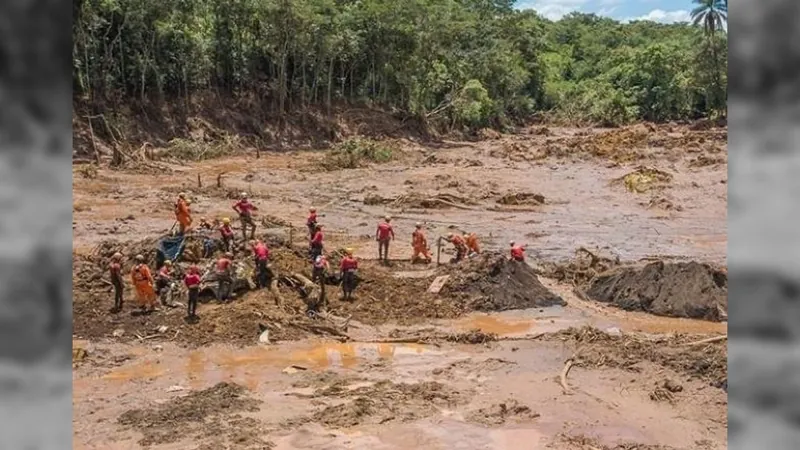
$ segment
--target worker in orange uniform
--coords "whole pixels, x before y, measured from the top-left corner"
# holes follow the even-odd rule
[[[413,263],[419,260],[421,255],[426,263],[431,263],[432,258],[428,250],[428,243],[421,223],[417,222],[415,225],[415,230],[412,234],[412,243],[413,253],[411,261]]]
[[[111,311],[114,312],[118,312],[122,310],[123,304],[124,282],[122,274],[122,265],[121,267],[122,254],[118,252],[112,256],[110,265],[109,266],[109,273],[114,292],[114,306]]]
[[[193,319],[197,319],[196,311],[199,295],[201,281],[202,279],[199,273],[199,269],[196,265],[192,265],[188,271],[184,278],[184,283],[188,290],[188,318]]]
[[[308,229],[309,235],[309,240],[313,239],[314,235],[316,232],[317,219],[317,215],[316,208],[312,207],[309,210],[309,214],[306,221],[306,225]]]
[[[353,250],[349,248],[345,250],[345,256],[340,263],[340,273],[342,281],[343,299],[346,300],[351,300],[357,283],[356,272],[358,268],[358,262],[353,256]]]
[[[155,311],[156,305],[156,295],[153,286],[153,277],[142,255],[137,255],[135,258],[136,263],[132,270],[131,275],[132,279],[137,295],[137,300],[142,310],[149,312]]]
[[[231,289],[233,281],[233,254],[230,252],[226,252],[223,256],[218,259],[216,263],[215,270],[218,283],[218,289],[217,296],[219,302],[224,303],[230,299],[231,295]]]
[[[251,230],[250,235],[250,239],[254,239],[256,225],[252,216],[252,212],[259,209],[249,201],[248,195],[245,191],[240,194],[240,199],[237,203],[233,205],[233,209],[238,213],[241,222],[243,237],[243,241],[247,239],[247,229],[249,226]]]
[[[391,217],[387,215],[384,217],[384,221],[378,224],[376,232],[376,240],[378,243],[379,260],[388,265],[389,261],[388,256],[390,241],[394,239],[394,232],[391,223]]]
[[[232,228],[230,224],[230,219],[226,217],[222,219],[222,224],[219,228],[224,249],[227,253],[233,251],[234,237],[234,233]]]
[[[315,224],[315,232],[310,243],[310,249],[309,251],[311,260],[314,261],[316,257],[323,254],[324,247],[324,243],[323,224]]]
[[[450,233],[447,234],[446,240],[451,243],[454,247],[456,251],[456,255],[453,262],[458,262],[464,259],[467,253],[467,247],[464,239],[461,235]]]
[[[478,239],[475,233],[464,232],[464,236],[465,244],[467,248],[469,256],[477,255],[480,254],[480,247]]]
[[[189,207],[189,203],[186,198],[186,193],[180,192],[175,205],[175,210],[176,220],[179,225],[179,234],[182,235],[187,231],[188,231],[192,223],[192,220]]]
[[[510,255],[512,260],[520,262],[525,262],[525,253],[526,247],[523,245],[516,245],[514,241],[510,241]]]

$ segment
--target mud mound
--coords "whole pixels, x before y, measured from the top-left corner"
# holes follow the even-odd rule
[[[392,330],[389,334],[389,340],[381,340],[381,342],[400,343],[437,344],[441,342],[446,342],[477,345],[497,341],[499,337],[493,333],[485,333],[477,329],[461,333],[446,333],[426,331],[421,331],[409,333],[398,330]]]
[[[646,265],[642,268],[628,267],[597,276],[586,292],[587,297],[600,302],[611,303],[625,310],[638,310],[664,316],[694,318],[716,321],[721,321],[727,309],[727,274],[708,265],[692,262],[667,263],[660,261]]]
[[[576,249],[576,256],[570,261],[563,263],[544,263],[539,268],[539,274],[547,278],[569,283],[577,287],[586,286],[596,276],[620,265],[620,260],[618,255],[605,254],[603,249],[591,251],[583,247]]]
[[[448,194],[442,194],[426,195],[415,193],[410,193],[396,197],[386,198],[376,194],[368,194],[363,198],[363,203],[367,205],[385,205],[398,208],[415,209],[441,209],[452,208],[469,209],[469,205],[473,205],[476,203],[470,199]]]
[[[433,375],[438,376],[443,376],[448,378],[455,377],[462,377],[466,374],[478,374],[503,370],[507,370],[517,365],[515,362],[499,358],[490,358],[480,361],[476,361],[471,358],[466,360],[462,360],[454,362],[443,368],[437,368],[432,371]]]
[[[663,189],[672,181],[673,175],[652,167],[640,166],[638,168],[622,177],[612,180],[612,184],[622,184],[629,192],[642,193],[658,189]]]
[[[504,402],[480,409],[469,414],[467,418],[468,421],[490,426],[502,425],[508,422],[529,422],[541,416],[533,411],[529,407],[519,403],[513,399],[509,399]]]
[[[500,311],[566,305],[564,300],[544,287],[539,280],[534,269],[526,264],[511,261],[501,254],[487,252],[477,258],[466,261],[455,267],[441,293],[465,301],[466,307],[471,310],[484,311]]]
[[[611,446],[601,444],[598,439],[582,435],[570,435],[560,434],[559,439],[561,444],[558,448],[566,450],[584,450],[588,449],[597,450],[681,450],[674,447],[636,443],[634,442],[621,442]]]
[[[408,422],[438,414],[441,407],[450,408],[466,401],[465,395],[437,382],[426,382],[411,384],[382,381],[374,385],[355,389],[328,390],[329,397],[355,397],[350,401],[329,406],[312,415],[309,420],[333,428],[345,428],[365,424],[381,424],[389,422]]]
[[[259,423],[252,419],[245,419],[234,414],[245,412],[255,412],[259,410],[260,401],[245,397],[246,388],[232,383],[222,382],[208,389],[193,392],[185,396],[175,398],[163,404],[151,408],[130,410],[122,414],[117,420],[120,425],[133,428],[145,435],[139,444],[146,447],[151,445],[177,442],[188,438],[195,439],[199,436],[203,438],[222,438],[229,443],[237,442],[239,444],[248,441],[251,445],[237,445],[237,448],[262,448],[272,446],[258,437],[262,430]]]
[[[541,194],[526,192],[510,192],[497,199],[497,203],[503,205],[541,205],[545,204],[545,197]]]
[[[637,365],[643,362],[650,362],[667,367],[681,374],[706,381],[712,386],[723,388],[727,382],[727,344],[724,340],[700,345],[686,345],[700,341],[704,336],[662,336],[651,339],[630,334],[612,335],[588,326],[581,328],[572,328],[547,335],[546,339],[557,340],[569,343],[576,347],[574,363],[588,368],[613,367],[638,372]]]

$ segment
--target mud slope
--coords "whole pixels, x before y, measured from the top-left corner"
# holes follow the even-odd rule
[[[664,316],[704,319],[714,321],[721,321],[727,309],[727,274],[708,265],[694,262],[667,263],[660,261],[646,265],[642,268],[628,267],[618,269],[597,276],[592,282],[586,294],[592,300],[613,304],[625,310],[639,310]]]
[[[486,253],[476,259],[465,262],[455,273],[451,274],[451,279],[442,292],[453,297],[465,299],[469,310],[486,311],[500,311],[555,306],[565,306],[566,302],[559,296],[553,293],[541,284],[533,268],[526,264],[511,261],[498,253]]]

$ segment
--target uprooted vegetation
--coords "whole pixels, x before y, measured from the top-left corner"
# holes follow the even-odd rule
[[[379,163],[385,163],[390,161],[397,156],[398,148],[387,141],[378,141],[366,138],[359,137],[355,137],[336,144],[331,150],[327,151],[325,155],[320,162],[320,165],[323,169],[331,171],[345,169],[354,169],[364,167],[370,164]]]
[[[572,359],[574,364],[588,368],[612,367],[634,372],[642,370],[637,365],[648,362],[666,367],[689,378],[700,379],[715,387],[727,389],[727,342],[722,339],[711,339],[704,342],[699,336],[675,335],[648,337],[631,334],[612,335],[592,327],[587,326],[580,328],[571,328],[545,336],[546,339],[557,340],[573,345],[576,352]]]
[[[272,448],[272,444],[263,439],[263,428],[256,419],[242,417],[240,413],[257,412],[261,401],[247,397],[245,388],[234,383],[222,382],[208,389],[192,392],[187,395],[174,398],[162,404],[148,408],[130,410],[122,414],[117,421],[120,425],[132,428],[144,434],[138,444],[144,447],[177,442],[187,439],[196,440],[198,436],[230,442],[237,442],[237,448],[248,449],[257,449]]]

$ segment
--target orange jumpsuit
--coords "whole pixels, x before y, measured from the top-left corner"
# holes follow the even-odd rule
[[[412,243],[413,251],[412,262],[418,259],[421,254],[427,261],[431,261],[432,257],[428,251],[428,245],[427,240],[423,231],[421,230],[415,230],[412,234]]]
[[[449,240],[454,246],[457,252],[456,257],[456,261],[460,261],[466,256],[467,248],[466,244],[463,238],[459,235],[455,235]]]
[[[180,225],[180,232],[182,233],[188,230],[192,223],[192,221],[189,207],[187,203],[183,198],[179,198],[176,204],[176,219]]]
[[[155,307],[156,299],[156,295],[153,286],[153,278],[148,266],[145,264],[141,264],[134,266],[131,273],[132,279],[137,295],[137,300],[140,306],[144,306]]]
[[[480,248],[479,243],[477,237],[474,233],[470,233],[470,234],[466,236],[465,243],[469,251],[478,254],[480,253]]]

